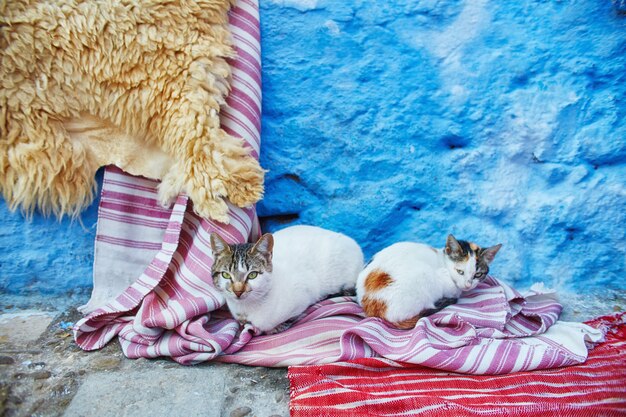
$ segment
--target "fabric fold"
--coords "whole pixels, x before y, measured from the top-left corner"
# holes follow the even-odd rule
[[[93,297],[83,310],[89,314],[74,326],[76,344],[86,350],[98,349],[117,336],[125,355],[130,358],[170,357],[181,364],[193,364],[210,360],[273,367],[327,363],[379,357],[390,366],[402,367],[409,364],[468,374],[499,374],[564,366],[585,362],[588,344],[602,340],[603,332],[586,325],[561,323],[557,321],[562,308],[552,292],[535,288],[524,294],[491,277],[461,297],[457,303],[419,321],[413,330],[400,330],[379,319],[365,317],[361,308],[352,297],[338,297],[321,301],[310,307],[284,332],[270,335],[261,334],[249,325],[242,329],[224,308],[224,298],[213,286],[211,274],[212,256],[209,234],[216,231],[230,243],[255,240],[260,232],[255,207],[244,209],[229,205],[229,225],[200,218],[193,213],[191,200],[180,195],[171,210],[161,208],[157,202],[157,182],[130,176],[110,166],[104,176],[97,234]],[[231,9],[230,21],[237,57],[232,63],[233,72],[232,91],[221,114],[223,126],[231,134],[242,137],[256,157],[260,149],[260,110],[261,102],[258,4],[250,0],[241,0]]]
[[[294,417],[314,415],[335,417],[360,415],[377,416],[393,415],[468,416],[500,415],[515,416],[543,415],[548,416],[622,416],[626,411],[626,397],[623,390],[626,385],[626,313],[596,319],[586,323],[556,323],[548,332],[558,326],[571,327],[579,332],[587,325],[606,335],[606,340],[591,351],[586,362],[572,366],[499,375],[476,376],[449,372],[406,363],[402,364],[383,358],[370,358],[317,366],[290,366],[288,374],[291,387],[290,414]],[[568,344],[563,337],[556,337],[563,343]]]

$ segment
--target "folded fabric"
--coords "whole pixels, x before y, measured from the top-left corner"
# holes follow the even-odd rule
[[[290,367],[288,374],[291,385],[290,411],[292,416],[354,416],[427,415],[436,417],[493,415],[498,416],[626,416],[626,316],[622,314],[600,318],[588,323],[604,332],[608,331],[605,342],[593,349],[585,363],[568,367],[494,376],[479,376],[459,374],[375,358],[318,366],[304,366]]]
[[[434,368],[471,374],[495,374],[556,367],[584,362],[587,355],[586,343],[601,340],[602,333],[586,325],[556,322],[561,309],[554,294],[537,288],[524,295],[491,277],[461,298],[458,303],[420,321],[414,329],[407,331],[395,329],[379,319],[365,318],[359,305],[350,296],[321,301],[307,309],[286,332],[273,335],[260,335],[250,325],[241,330],[225,309],[223,296],[213,288],[211,274],[212,260],[209,239],[210,232],[217,231],[230,242],[244,242],[259,235],[259,227],[254,207],[245,210],[230,205],[229,226],[200,218],[194,214],[189,199],[181,194],[170,211],[157,205],[157,182],[130,176],[110,167],[105,173],[99,213],[94,270],[94,289],[91,300],[82,310],[90,314],[75,325],[74,332],[76,343],[85,350],[99,349],[117,335],[125,355],[132,358],[167,356],[184,365],[210,360],[267,366],[318,364],[372,357],[384,357],[394,361],[425,365]],[[230,23],[238,55],[233,64],[233,87],[226,107],[221,111],[222,125],[230,134],[242,137],[258,157],[260,134],[260,59],[257,4],[242,0],[231,10]]]
[[[117,334],[125,355],[132,358],[170,356],[179,363],[190,364],[211,360],[266,366],[318,364],[380,356],[394,361],[419,364],[438,369],[473,374],[498,374],[584,363],[587,355],[587,344],[600,341],[603,332],[583,324],[556,322],[561,308],[552,293],[535,289],[523,296],[507,285],[491,277],[464,295],[457,303],[419,321],[413,330],[399,330],[376,318],[365,318],[361,308],[352,297],[340,297],[322,301],[308,308],[287,331],[272,335],[260,335],[249,325],[239,332],[239,324],[222,309],[225,300],[212,286],[210,271],[211,261],[208,236],[215,225],[201,221],[186,209],[187,199],[181,198],[175,207],[166,230],[162,249],[139,279],[115,300],[77,323],[74,334],[78,345],[87,350],[100,348]]]
[[[164,235],[173,211],[158,204],[156,189],[158,181],[127,175],[118,168],[109,166],[105,170],[98,217],[98,228],[95,246],[94,263],[93,290],[91,298],[87,304],[78,309],[84,313],[91,313],[115,298],[136,281],[160,250]],[[221,107],[220,118],[221,127],[230,135],[242,138],[253,157],[258,158],[260,149],[261,77],[260,44],[258,5],[255,0],[238,0],[229,13],[229,28],[233,38],[232,43],[237,55],[229,61],[231,68],[231,89],[226,105]],[[259,231],[257,217],[253,210],[240,210],[231,206],[230,219],[234,227],[225,227],[219,223],[194,220],[202,223],[203,227],[222,232],[234,242],[244,242],[250,237],[255,238]],[[160,253],[160,260],[172,255]],[[186,204],[186,200],[180,200],[179,204]],[[176,210],[186,210],[179,205]]]

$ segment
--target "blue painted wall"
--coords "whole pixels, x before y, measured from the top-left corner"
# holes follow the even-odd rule
[[[258,208],[270,230],[292,223],[316,224],[347,233],[359,241],[368,256],[400,239],[419,241],[442,247],[449,232],[482,245],[504,244],[492,267],[493,273],[523,288],[538,280],[561,289],[625,288],[626,227],[626,19],[624,2],[585,0],[576,2],[467,0],[375,1],[278,0],[261,2],[264,67],[263,134],[262,164],[269,169],[266,198]]]
[[[626,289],[626,185],[626,17],[623,2],[581,0],[577,2],[456,0],[390,1],[261,0],[263,51],[263,138],[262,163],[268,170],[265,198],[258,209],[268,230],[299,223],[315,224],[344,232],[358,240],[368,256],[398,240],[415,240],[442,247],[448,232],[484,245],[504,243],[491,271],[522,289],[539,280],[563,290]],[[42,294],[89,293],[96,213],[95,205],[83,214],[83,225],[38,217],[29,222],[0,204],[0,291],[5,294]]]
[[[66,218],[59,222],[56,218],[46,218],[36,214],[26,221],[20,212],[10,213],[4,200],[0,197],[0,294],[6,295],[3,300],[6,304],[14,304],[16,300],[9,295],[40,295],[44,301],[50,295],[62,295],[83,300],[90,293],[92,284],[92,269],[94,242],[96,229],[98,200],[82,214],[79,220],[72,221]],[[101,172],[97,178],[101,184]]]

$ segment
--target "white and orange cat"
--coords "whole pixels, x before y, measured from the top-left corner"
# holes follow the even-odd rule
[[[230,312],[241,324],[250,323],[262,332],[275,332],[283,330],[287,327],[286,321],[299,315],[316,302],[330,295],[354,289],[357,277],[363,267],[364,261],[360,246],[348,236],[317,227],[307,226],[293,226],[281,230],[273,234],[265,234],[254,244],[247,243],[230,245],[214,232],[210,237],[214,258],[212,273],[215,287],[224,295]]]
[[[397,243],[386,248],[376,254],[357,279],[357,299],[367,316],[381,318],[402,329],[409,329],[414,327],[418,319],[455,302],[462,292],[473,288],[486,277],[491,263],[502,244],[484,249],[473,243],[455,239],[454,235],[449,235],[444,249],[437,249],[424,244],[409,242]]]

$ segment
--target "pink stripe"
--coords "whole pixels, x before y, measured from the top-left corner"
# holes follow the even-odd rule
[[[246,13],[243,9],[239,8],[235,8],[229,17],[231,17],[230,21],[232,25],[244,31],[248,34],[258,42],[260,42],[260,32],[258,26],[258,22],[253,17]]]
[[[160,243],[145,242],[126,239],[112,237],[108,236],[100,235],[96,237],[97,242],[98,241],[124,247],[140,249],[149,249],[158,250],[162,247]]]
[[[256,40],[250,40],[245,34],[241,34],[235,31],[234,30],[232,35],[235,40],[238,48],[242,49],[245,47],[251,50],[248,55],[252,59],[243,58],[242,61],[246,61],[252,63],[252,61],[260,64],[260,60],[256,57],[260,51],[260,43]]]
[[[108,200],[116,200],[131,203],[144,205],[152,208],[156,207],[160,207],[156,199],[139,196],[131,193],[125,193],[103,189],[102,194],[102,198],[106,198]],[[168,210],[163,209],[164,212],[168,212]]]
[[[147,228],[156,229],[165,229],[167,225],[167,222],[163,220],[152,220],[144,218],[139,217],[135,217],[128,215],[120,215],[113,212],[104,211],[99,215],[99,219],[105,220],[109,220],[116,223],[134,225],[143,226]]]
[[[258,15],[253,15],[246,11],[243,7],[235,6],[233,10],[234,10],[234,15],[242,19],[247,21],[248,25],[257,33],[260,35],[260,31],[259,24],[260,24]],[[230,22],[232,26],[236,26],[236,22]],[[260,41],[260,37],[256,40]]]
[[[243,129],[244,133],[245,133],[251,137],[256,137],[259,135],[253,130],[252,130],[250,126],[243,124],[242,119],[238,118],[235,114],[226,110],[222,112],[222,117],[227,119],[230,120]],[[239,135],[236,133],[234,133],[235,136],[239,136],[240,137],[244,135]]]
[[[125,213],[155,218],[166,219],[169,217],[169,214],[160,210],[155,210],[142,207],[138,207],[124,204],[117,203],[112,203],[105,201],[101,201],[101,207],[104,209]]]
[[[249,120],[254,122],[256,126],[260,129],[260,109],[254,100],[248,96],[244,94],[241,90],[234,86],[232,90],[233,93],[236,93],[232,99],[246,106],[247,110],[246,114]]]
[[[134,183],[132,183],[125,181],[118,181],[110,179],[105,179],[107,180],[102,181],[108,185],[115,185],[123,187],[128,189],[135,190],[150,192],[156,195],[157,193],[156,187],[158,183],[157,181],[154,181],[154,186],[145,186]]]
[[[233,67],[233,71],[238,70],[242,72],[247,74],[254,82],[261,83],[261,70],[259,62],[245,61],[228,61],[231,66]],[[243,58],[249,57],[249,54],[241,49],[236,49],[237,54]]]
[[[233,86],[243,85],[249,89],[256,99],[256,101],[252,98],[251,98],[249,94],[242,93],[243,96],[244,94],[252,100],[256,102],[261,103],[261,98],[260,93],[257,87],[249,83],[248,80],[244,79],[239,71],[233,73],[232,78],[233,76]]]

